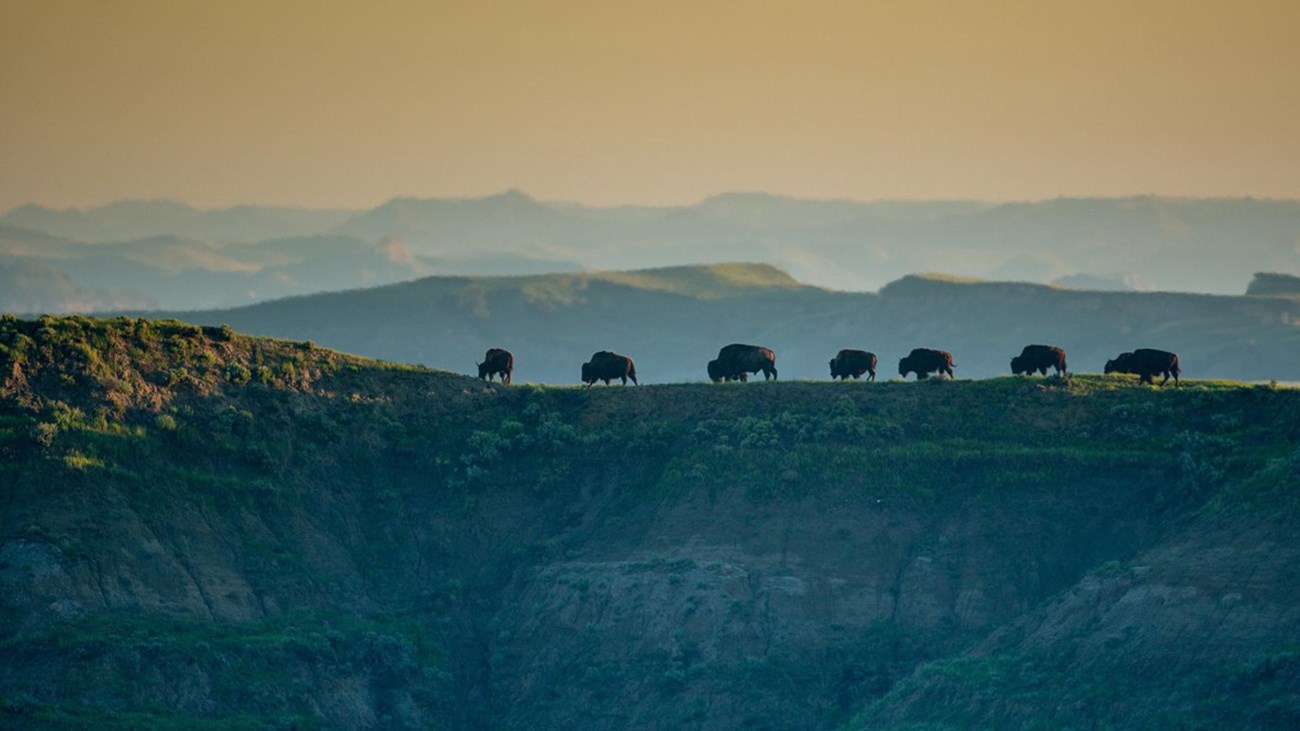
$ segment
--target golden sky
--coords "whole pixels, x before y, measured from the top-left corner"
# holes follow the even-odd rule
[[[1072,195],[1300,196],[1300,2],[1099,1],[656,2],[327,2],[323,0],[81,0],[0,0],[0,210],[28,202],[77,207],[128,198],[172,197],[203,206],[255,203],[370,206],[394,196],[471,196],[519,187],[538,197],[603,204],[691,202],[725,190],[761,190],[808,197],[1028,199]]]

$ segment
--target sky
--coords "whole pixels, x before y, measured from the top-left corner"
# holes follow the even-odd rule
[[[1300,2],[1099,0],[831,2],[674,2],[492,2],[268,0],[0,0],[0,211],[26,203],[85,207],[122,199],[173,198],[208,208],[245,203],[366,208],[395,196],[478,196],[518,187],[539,198],[603,205],[690,203],[719,192],[759,190],[811,198],[1024,200],[1068,196],[1134,195],[1300,197]]]

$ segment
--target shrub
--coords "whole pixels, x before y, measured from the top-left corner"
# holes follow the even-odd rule
[[[183,369],[164,369],[154,372],[149,376],[149,380],[158,385],[166,387],[171,387],[185,380],[186,374]]]
[[[219,327],[208,326],[203,328],[205,334],[214,341],[219,342],[227,342],[232,340],[235,334],[232,328],[228,324],[224,324]]]
[[[32,435],[36,442],[45,448],[51,447],[59,431],[59,427],[56,424],[48,422],[41,422],[34,425]]]
[[[172,416],[168,414],[159,414],[155,420],[155,426],[159,429],[165,431],[175,431],[178,426],[176,419]]]
[[[225,376],[226,380],[235,385],[240,386],[248,384],[252,377],[251,371],[245,365],[238,363],[230,363],[225,370]]]

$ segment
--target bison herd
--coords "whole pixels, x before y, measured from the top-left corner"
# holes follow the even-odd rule
[[[777,376],[775,351],[765,347],[731,343],[720,350],[717,357],[707,363],[707,375],[712,382],[747,381],[751,374],[763,373],[765,380],[775,380]],[[1104,374],[1121,373],[1138,375],[1142,383],[1153,383],[1154,375],[1163,375],[1162,386],[1172,377],[1177,387],[1181,373],[1177,354],[1165,351],[1145,348],[1121,354],[1105,364]],[[581,381],[589,387],[599,380],[607,385],[617,378],[625,386],[628,380],[638,384],[633,358],[610,351],[598,351],[581,368]],[[1019,355],[1010,359],[1011,372],[1016,375],[1047,374],[1051,368],[1058,377],[1068,376],[1065,351],[1061,347],[1033,344],[1024,347]],[[898,372],[904,378],[913,373],[919,381],[926,379],[932,374],[954,376],[953,356],[946,351],[917,347],[899,361]],[[859,379],[864,375],[872,382],[876,377],[877,355],[864,350],[842,349],[829,362],[831,379]],[[511,383],[514,360],[510,351],[492,347],[486,352],[483,363],[477,363],[479,378],[491,381],[497,375],[504,384]]]

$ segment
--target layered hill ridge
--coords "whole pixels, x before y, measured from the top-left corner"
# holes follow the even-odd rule
[[[775,266],[812,285],[850,291],[872,291],[915,271],[942,271],[991,280],[1069,282],[1095,287],[1236,294],[1244,291],[1254,271],[1300,275],[1300,202],[1289,200],[1160,198],[1060,199],[1025,202],[809,200],[762,193],[726,193],[691,205],[595,207],[538,200],[518,190],[477,198],[398,198],[364,212],[248,206],[206,211],[171,201],[135,201],[82,210],[54,210],[30,205],[0,215],[0,228],[24,229],[94,246],[167,236],[202,242],[237,260],[273,239],[311,237],[356,239],[368,244],[401,236],[413,254],[446,275],[517,274],[590,270],[626,270],[727,261],[759,261]],[[228,272],[185,298],[183,288],[159,300],[167,310],[230,306],[284,296],[417,278],[419,271],[341,283],[328,277],[299,288],[269,286],[222,291],[218,301],[207,292],[240,280]],[[84,288],[115,289],[120,285],[91,269],[65,270],[59,262],[45,262]],[[0,256],[30,256],[34,241],[14,242],[0,230]],[[51,299],[46,310],[68,312],[70,303]],[[137,297],[152,294],[143,286],[132,290]]]
[[[873,293],[838,292],[802,285],[778,269],[762,264],[721,265],[518,277],[434,277],[384,287],[287,299],[237,309],[166,314],[207,325],[229,324],[240,331],[275,337],[310,338],[335,349],[466,373],[489,347],[504,347],[515,353],[518,380],[561,384],[577,382],[581,364],[595,351],[610,349],[635,357],[641,377],[657,383],[704,380],[706,363],[728,342],[754,343],[774,349],[782,378],[828,378],[827,362],[840,348],[859,348],[877,353],[884,378],[897,374],[897,360],[918,346],[952,351],[963,378],[1008,374],[1010,360],[1028,343],[1046,343],[1064,347],[1076,372],[1097,372],[1118,353],[1147,346],[1177,352],[1189,377],[1300,381],[1300,300],[1278,297],[1201,295],[1161,292],[1087,292],[1031,283],[985,282],[936,275],[906,276]]]
[[[1160,391],[1123,378],[867,384],[783,383],[592,389],[501,387],[457,375],[346,356],[305,342],[273,341],[166,320],[0,320],[0,715],[7,726],[414,727],[746,728],[1051,727],[1293,727],[1300,718],[1295,528],[1300,517],[1300,391],[1206,382]]]

